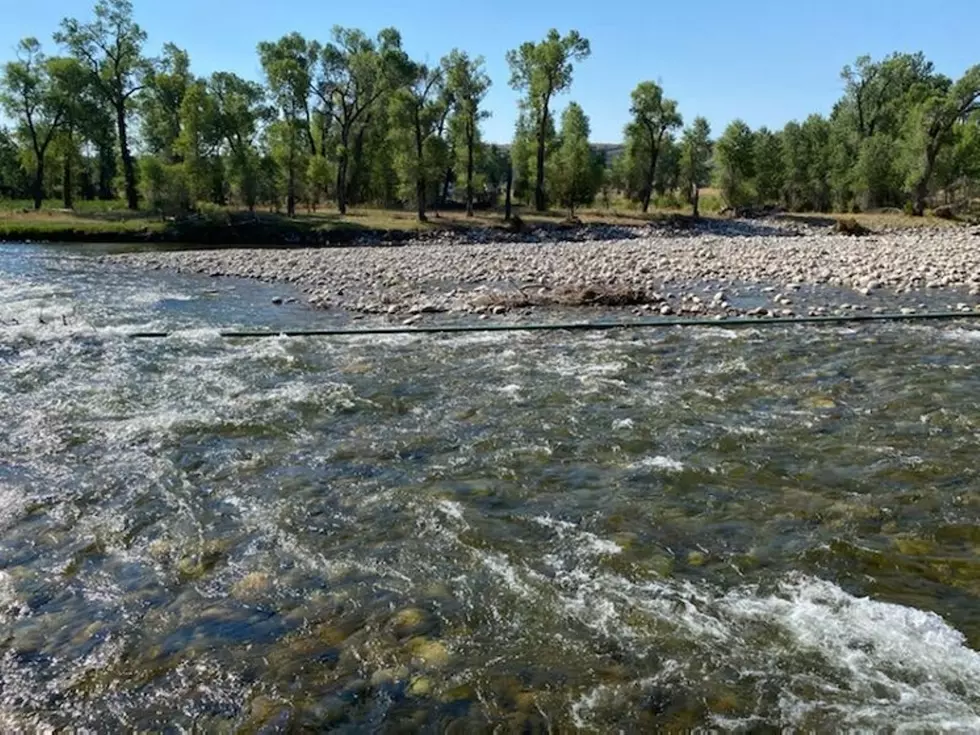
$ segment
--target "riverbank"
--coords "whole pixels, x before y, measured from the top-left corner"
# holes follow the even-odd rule
[[[980,233],[967,229],[896,229],[857,239],[794,221],[714,221],[691,228],[675,223],[634,227],[588,226],[574,230],[568,239],[538,235],[537,241],[504,240],[495,232],[473,230],[462,237],[449,231],[416,238],[398,246],[316,248],[280,249],[233,249],[139,253],[105,257],[106,262],[217,277],[238,277],[288,284],[301,290],[312,306],[377,316],[396,323],[415,323],[439,314],[526,318],[545,309],[578,308],[662,316],[820,316],[862,311],[975,310],[980,296]]]
[[[117,208],[68,210],[52,208],[39,210],[5,209],[0,205],[0,242],[110,243],[172,247],[315,247],[339,245],[401,244],[411,241],[444,240],[476,242],[504,241],[519,242],[626,239],[637,236],[636,231],[645,228],[692,231],[759,232],[759,220],[735,220],[709,215],[697,221],[683,212],[659,211],[646,214],[629,210],[601,209],[584,210],[574,222],[563,212],[534,213],[515,208],[517,218],[507,223],[500,212],[479,212],[472,219],[459,211],[431,212],[429,222],[419,223],[410,212],[373,209],[353,210],[344,215],[333,212],[302,213],[292,219],[275,213],[222,210],[180,218],[165,218],[146,212],[133,212]],[[856,215],[781,214],[779,221],[802,231],[836,228],[842,220],[856,223],[863,231],[886,232],[909,229],[959,228],[960,223],[930,217],[918,218],[893,213]]]

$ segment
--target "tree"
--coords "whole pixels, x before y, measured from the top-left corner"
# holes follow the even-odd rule
[[[185,97],[194,80],[190,70],[190,60],[187,52],[168,42],[164,47],[163,57],[154,71],[147,75],[145,88],[140,100],[142,131],[142,139],[148,151],[161,156],[167,164],[178,160],[174,146],[181,133],[181,108]]]
[[[427,169],[431,164],[432,143],[436,133],[438,122],[443,113],[444,101],[440,95],[443,78],[441,67],[430,68],[423,64],[414,64],[410,83],[399,90],[392,99],[393,134],[399,149],[398,160],[402,183],[407,190],[413,184],[419,222],[426,222]]]
[[[967,71],[962,78],[943,92],[936,89],[915,107],[910,120],[912,145],[916,150],[918,161],[912,173],[912,213],[920,217],[924,214],[929,188],[938,157],[943,147],[951,142],[951,132],[956,123],[964,120],[980,108],[980,65],[976,65]]]
[[[896,148],[893,140],[884,133],[876,133],[862,141],[856,163],[852,163],[855,187],[861,194],[864,208],[901,204],[896,198],[901,195],[902,173],[898,165]]]
[[[0,77],[0,104],[7,113],[18,121],[21,136],[29,142],[34,166],[33,182],[31,189],[35,211],[40,209],[44,198],[44,185],[45,163],[48,149],[66,119],[68,103],[63,89],[59,89],[52,76],[52,65],[42,52],[40,44],[35,38],[25,38],[18,44],[18,60],[6,64]]]
[[[484,58],[471,59],[466,53],[454,49],[443,61],[443,71],[446,82],[446,87],[453,100],[453,114],[452,125],[462,139],[465,153],[465,179],[467,216],[473,217],[473,186],[475,167],[476,150],[479,142],[479,122],[489,116],[489,112],[479,108],[492,83],[484,70]]]
[[[506,56],[511,72],[510,84],[513,88],[526,93],[525,106],[533,121],[537,135],[535,196],[535,206],[538,211],[546,210],[545,174],[546,146],[549,122],[549,105],[553,96],[567,90],[572,82],[573,62],[585,60],[591,53],[589,41],[573,30],[563,37],[556,29],[551,29],[544,40],[538,43],[524,42],[518,49],[509,51]]]
[[[708,121],[702,117],[696,117],[691,127],[684,131],[682,142],[681,165],[682,179],[687,182],[691,192],[691,200],[694,218],[699,218],[699,199],[700,189],[710,183],[712,146],[710,138],[711,133]]]
[[[50,60],[49,65],[51,77],[58,97],[65,102],[65,113],[63,123],[54,142],[55,155],[62,160],[62,180],[61,184],[63,204],[66,209],[71,209],[74,204],[75,179],[74,174],[76,163],[82,159],[80,145],[87,132],[98,128],[103,118],[101,107],[84,67],[74,57],[63,57]]]
[[[515,135],[510,151],[513,196],[522,202],[530,203],[533,191],[531,183],[533,179],[532,168],[536,148],[535,135],[527,115],[523,110],[519,113],[515,126]],[[554,137],[554,129],[548,128],[549,140]]]
[[[342,214],[346,212],[351,149],[358,134],[362,135],[369,122],[372,110],[391,85],[398,86],[409,70],[406,57],[402,51],[400,34],[393,28],[384,29],[379,34],[376,42],[369,39],[361,31],[334,26],[333,41],[323,48],[321,60],[321,73],[314,90],[322,101],[327,112],[337,124],[339,139],[337,151],[337,189],[338,209]]]
[[[210,96],[206,82],[202,79],[192,81],[182,99],[179,111],[179,126],[180,132],[173,144],[173,150],[181,163],[189,192],[191,207],[195,207],[198,201],[204,199],[212,188],[214,171],[211,158],[216,154],[221,141],[217,106],[213,97]],[[222,198],[220,194],[216,199]]]
[[[143,80],[149,70],[149,64],[142,56],[142,48],[147,34],[133,21],[131,0],[99,0],[94,9],[94,21],[82,24],[77,19],[67,18],[62,21],[62,30],[55,34],[55,40],[66,46],[88,71],[94,84],[115,112],[118,144],[124,172],[127,206],[135,211],[139,206],[134,162],[130,151],[127,129],[127,120],[134,96],[143,89]]]
[[[20,198],[27,195],[30,186],[24,170],[20,164],[18,147],[11,134],[4,128],[0,127],[0,198]]]
[[[577,103],[571,102],[562,115],[559,147],[555,153],[552,163],[552,186],[558,202],[568,208],[570,215],[574,216],[575,206],[579,204],[590,204],[594,200],[600,184],[601,169],[597,172],[593,155],[589,145],[590,128],[588,119],[581,107]]]
[[[756,178],[755,183],[756,193],[760,203],[766,204],[778,202],[781,196],[784,180],[784,161],[780,137],[763,126],[755,134],[755,166]]]
[[[236,194],[241,202],[254,212],[259,193],[259,158],[256,148],[256,137],[261,123],[272,118],[273,111],[264,104],[264,90],[259,84],[245,80],[232,73],[218,72],[211,76],[208,84],[210,95],[214,102],[216,133],[224,139],[229,153],[229,170]]]
[[[715,146],[715,151],[719,186],[723,197],[728,207],[736,210],[750,202],[752,198],[751,181],[755,174],[755,155],[754,134],[743,120],[735,120],[728,126]]]
[[[641,170],[640,198],[643,212],[647,213],[653,192],[658,160],[661,153],[665,137],[672,130],[680,128],[682,124],[682,116],[678,113],[676,101],[663,98],[663,91],[660,86],[653,82],[647,81],[639,84],[631,94],[632,103],[631,112],[633,119],[626,127],[625,135],[630,145],[631,151]]]
[[[319,46],[308,43],[298,32],[281,37],[277,42],[261,42],[258,46],[258,52],[269,90],[279,112],[281,125],[277,125],[274,136],[277,146],[276,159],[283,165],[286,176],[286,188],[287,216],[295,215],[298,188],[306,170],[304,151],[300,150],[306,144],[308,153],[315,154],[316,149],[311,130],[311,115],[309,102],[314,64],[320,53]]]

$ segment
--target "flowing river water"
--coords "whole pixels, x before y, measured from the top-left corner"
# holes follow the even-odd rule
[[[107,267],[79,250],[5,245],[0,258],[0,725],[4,732],[62,729],[227,732],[347,731],[542,732],[716,728],[740,731],[855,728],[966,731],[980,730],[980,370],[980,325],[821,327],[244,340],[219,339],[217,327],[320,326],[335,318],[297,305],[270,306],[283,288]],[[175,329],[169,339],[140,341],[123,336],[133,329]]]

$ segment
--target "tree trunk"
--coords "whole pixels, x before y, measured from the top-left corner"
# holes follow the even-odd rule
[[[338,212],[343,215],[347,213],[347,195],[346,186],[348,155],[345,147],[342,143],[343,152],[339,158],[338,163],[337,180],[336,184]]]
[[[512,191],[513,175],[513,167],[512,163],[508,162],[506,182],[505,203],[505,221],[509,221],[511,219],[512,211],[512,199],[511,195]]]
[[[536,211],[541,212],[545,211],[546,207],[546,202],[544,185],[545,171],[545,137],[547,128],[548,114],[547,104],[545,104],[541,122],[538,133],[537,157],[536,162],[535,205]]]
[[[642,194],[642,212],[647,214],[652,195],[656,169],[659,153],[659,142],[655,141],[651,134],[651,155],[649,167],[646,173],[645,182]]]
[[[125,103],[123,102],[116,106],[120,151],[124,172],[127,207],[134,211],[138,210],[139,205],[134,162],[128,145]]]
[[[99,171],[98,196],[99,200],[106,201],[113,199],[112,182],[114,175],[114,154],[110,145],[99,146]]]
[[[34,210],[36,211],[40,210],[42,206],[44,190],[43,186],[44,180],[44,152],[36,154],[37,161],[34,180],[32,184],[32,191]]]
[[[466,212],[468,217],[474,217],[473,200],[474,153],[474,135],[471,130],[467,136],[467,160],[466,183]]]
[[[287,187],[287,217],[295,217],[296,201],[296,168],[295,164],[296,150],[296,136],[291,134],[290,138],[289,147]]]
[[[443,183],[442,191],[440,197],[441,204],[444,208],[448,201],[449,189],[452,184],[453,174],[454,173],[452,167],[447,167]]]
[[[416,185],[417,213],[419,222],[426,222],[427,218],[425,210],[426,184],[424,170],[424,153],[421,122],[418,116],[420,111],[416,109],[415,131],[417,160]]]
[[[364,179],[364,140],[371,117],[369,114],[363,120],[356,135],[353,147],[353,154],[345,169],[348,173],[346,187],[345,205],[356,205],[364,200],[362,183]]]
[[[62,178],[63,205],[65,209],[73,209],[73,183],[71,154],[69,152],[64,156]]]
[[[928,194],[928,188],[933,172],[938,151],[927,149],[926,154],[926,164],[922,174],[913,189],[913,203],[912,212],[914,216],[923,216],[925,212],[926,202]]]
[[[699,212],[699,192],[700,190],[697,184],[693,184],[692,187],[692,194],[693,216],[694,219],[698,219],[700,215]]]

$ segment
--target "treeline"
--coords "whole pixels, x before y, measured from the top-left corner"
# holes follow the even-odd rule
[[[557,205],[569,209],[624,196],[645,211],[652,205],[692,203],[696,214],[700,188],[715,184],[728,206],[774,205],[816,211],[903,207],[920,215],[930,203],[968,200],[980,185],[980,65],[954,81],[938,73],[922,54],[895,54],[876,62],[865,56],[843,70],[844,93],[828,116],[813,115],[780,131],[752,130],[742,121],[732,122],[714,142],[707,120],[695,118],[687,128],[675,102],[654,82],[641,82],[633,92],[622,154],[608,160],[590,146],[589,118],[574,101],[558,115],[554,99],[571,88],[575,65],[590,56],[589,42],[578,33],[550,31],[541,41],[525,43],[507,54],[511,86],[522,93],[514,140],[505,150],[482,140],[481,124],[490,114],[483,103],[491,84],[482,60],[457,49],[432,66],[410,59],[398,31],[390,27],[373,36],[336,26],[325,42],[294,33],[258,46],[262,84],[225,71],[196,77],[187,52],[170,43],[153,59],[145,53],[146,34],[134,20],[130,0],[99,0],[90,20],[65,19],[52,37],[62,56],[47,56],[37,39],[25,39],[0,74],[0,102],[13,127],[0,130],[0,197],[33,199],[36,208],[55,195],[70,209],[75,198],[112,200],[122,196],[130,208],[177,214],[210,205],[263,206],[292,215],[300,207],[371,205],[414,208],[423,220],[429,207],[465,206],[469,212],[509,195],[540,210]]]

